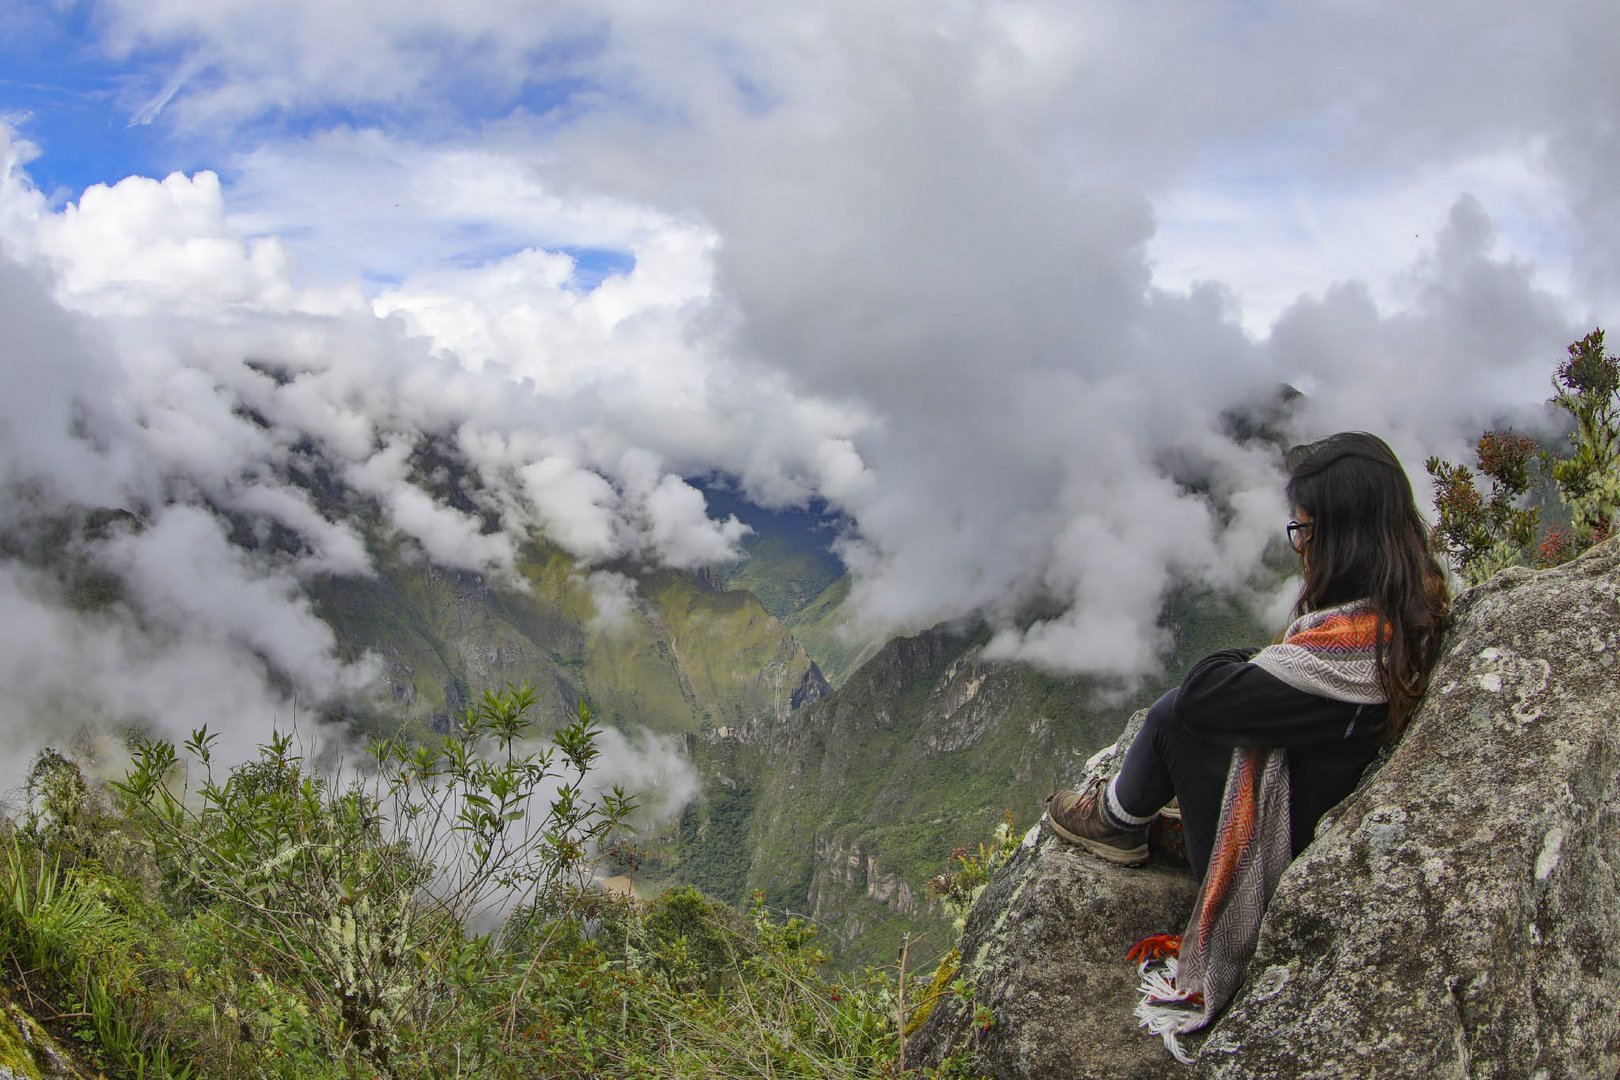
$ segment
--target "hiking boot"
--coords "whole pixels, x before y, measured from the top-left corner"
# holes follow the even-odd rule
[[[1048,799],[1046,821],[1055,835],[1064,840],[1082,847],[1108,861],[1123,866],[1142,866],[1148,861],[1147,827],[1122,829],[1115,826],[1104,816],[1102,804],[1107,780],[1097,780],[1083,793],[1070,790],[1057,792]]]

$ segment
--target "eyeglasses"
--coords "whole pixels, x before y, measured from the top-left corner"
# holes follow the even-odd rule
[[[1297,552],[1303,552],[1305,544],[1309,538],[1313,527],[1311,523],[1303,523],[1296,520],[1290,520],[1286,527],[1286,533],[1291,547]]]

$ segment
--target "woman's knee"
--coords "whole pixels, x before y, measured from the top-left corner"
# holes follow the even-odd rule
[[[1154,741],[1156,745],[1163,746],[1165,738],[1172,735],[1179,726],[1175,716],[1175,704],[1178,692],[1178,688],[1172,688],[1159,697],[1149,708],[1143,724],[1142,734]]]

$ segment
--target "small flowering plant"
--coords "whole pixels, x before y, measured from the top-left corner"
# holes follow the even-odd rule
[[[1436,545],[1448,553],[1462,578],[1471,585],[1484,580],[1501,568],[1519,562],[1536,537],[1539,526],[1539,509],[1521,505],[1531,483],[1531,469],[1537,460],[1538,448],[1533,439],[1510,430],[1484,432],[1475,447],[1480,478],[1489,481],[1488,495],[1481,493],[1470,468],[1431,457],[1425,467],[1435,482],[1435,506],[1440,518],[1433,532]]]
[[[1478,584],[1506,566],[1528,562],[1541,567],[1561,564],[1611,536],[1620,507],[1620,360],[1604,352],[1604,333],[1599,329],[1567,347],[1568,358],[1557,368],[1549,405],[1565,414],[1571,424],[1567,447],[1561,454],[1540,448],[1533,439],[1511,430],[1485,431],[1476,445],[1477,474],[1466,466],[1431,457],[1425,467],[1434,481],[1434,505],[1440,519],[1434,529],[1434,546],[1445,553],[1466,585]],[[1540,513],[1530,493],[1537,477],[1550,480],[1569,519],[1568,527],[1554,527],[1542,535]]]
[[[998,824],[989,841],[980,843],[972,852],[965,846],[958,846],[949,853],[953,866],[928,881],[925,887],[930,894],[939,898],[948,912],[953,915],[957,930],[961,929],[969,912],[996,869],[1006,862],[1017,848],[1020,838],[1013,825],[1010,811],[1006,811],[1002,822]]]

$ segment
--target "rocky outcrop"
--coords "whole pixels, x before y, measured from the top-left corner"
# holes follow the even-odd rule
[[[1111,869],[1034,837],[991,884],[970,917],[962,943],[963,974],[995,1021],[982,1041],[980,1066],[993,1076],[1430,1077],[1616,1077],[1620,1070],[1620,719],[1620,541],[1612,541],[1563,567],[1539,573],[1508,571],[1462,598],[1428,697],[1388,761],[1321,825],[1316,841],[1286,873],[1268,911],[1248,980],[1228,1011],[1200,1044],[1192,1071],[1175,1064],[1153,1040],[1131,1030],[1132,973],[1119,954],[1140,933],[1179,926],[1191,897],[1184,877]],[[965,1005],[939,1008],[915,1041],[927,1061],[978,1037]]]
[[[1158,1042],[1138,1035],[1132,1015],[1138,978],[1123,954],[1135,940],[1155,932],[1179,932],[1190,914],[1197,887],[1184,865],[1155,855],[1148,868],[1119,870],[1052,837],[1037,824],[982,893],[965,923],[960,947],[960,974],[972,988],[972,998],[943,997],[913,1040],[913,1060],[936,1062],[951,1053],[973,1048],[975,1068],[995,1077],[1105,1077],[1138,1080],[1176,1075],[1177,1066]],[[1136,713],[1116,744],[1087,761],[1086,777],[1113,773],[1146,713]],[[988,1010],[990,1025],[984,1028],[981,1010]]]
[[[848,900],[856,894],[903,914],[915,914],[919,908],[916,892],[904,878],[882,866],[877,856],[858,840],[846,840],[841,837],[823,835],[815,838],[815,868],[809,891],[810,915],[821,925],[833,927],[838,933],[840,918],[851,919],[856,917]],[[841,936],[848,938],[859,932],[857,928],[843,928]]]
[[[791,694],[789,706],[790,711],[802,708],[829,695],[833,691],[831,686],[816,663],[811,661],[798,685]]]
[[[1483,1077],[1615,1076],[1620,1068],[1620,707],[1620,545],[1613,541],[1569,565],[1541,573],[1510,570],[1469,594],[1459,605],[1454,633],[1417,722],[1384,768],[1369,780],[1288,874],[1271,907],[1246,988],[1202,1049],[1200,1071],[1215,1077],[1390,1074]]]

